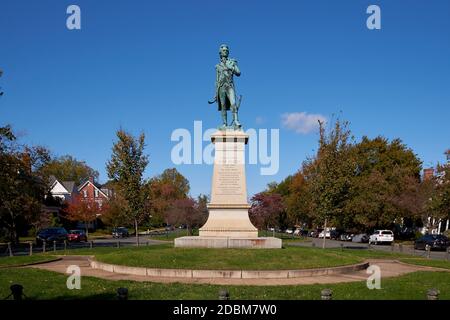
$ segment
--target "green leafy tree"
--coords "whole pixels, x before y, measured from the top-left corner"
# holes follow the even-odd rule
[[[396,221],[400,222],[404,218],[411,218],[420,214],[423,207],[420,194],[420,177],[421,163],[417,156],[398,139],[389,142],[386,138],[380,137],[373,139],[363,137],[361,142],[354,146],[352,156],[356,166],[351,191],[351,196],[346,206],[346,210],[358,227],[367,229],[389,227]]]
[[[429,183],[431,184],[431,188],[426,206],[426,215],[423,217],[425,221],[430,229],[437,227],[439,221],[443,220],[450,219],[450,163],[445,164],[437,166],[436,175]]]
[[[337,227],[362,231],[369,231],[374,228],[391,228],[395,224],[401,224],[405,221],[416,221],[425,216],[429,217],[431,213],[438,219],[445,219],[448,215],[448,183],[445,177],[450,177],[450,173],[446,173],[443,166],[433,183],[420,183],[421,161],[400,139],[389,140],[383,137],[369,138],[364,136],[358,144],[352,136],[347,123],[337,120],[327,132],[321,122],[319,145],[317,154],[303,162],[301,169],[295,174],[288,177],[280,183],[271,183],[266,192],[277,193],[282,196],[289,220],[297,224],[314,224],[325,227]]]
[[[319,121],[320,127],[320,136],[318,153],[316,157],[308,160],[304,165],[304,174],[309,181],[309,185],[311,196],[311,204],[314,211],[314,217],[317,223],[322,225],[326,228],[340,220],[345,213],[345,203],[349,197],[349,193],[354,166],[351,160],[350,153],[352,146],[350,132],[347,122],[342,122],[338,120],[332,129],[327,133],[322,122]],[[324,238],[323,247],[325,247],[325,236]]]
[[[145,142],[145,135],[143,134],[136,138],[122,129],[117,131],[117,141],[113,145],[111,158],[107,164],[108,177],[113,181],[118,189],[114,191],[121,195],[126,202],[127,206],[127,213],[134,224],[137,244],[139,245],[138,227],[148,214],[145,204],[147,196],[145,192],[143,174],[149,161],[148,156],[144,154]]]
[[[197,197],[196,204],[196,210],[198,211],[199,215],[198,222],[197,226],[200,227],[206,223],[208,216],[208,210],[207,205],[209,202],[209,197],[206,195],[201,194]]]
[[[1,237],[13,242],[18,242],[20,234],[26,232],[30,225],[39,220],[42,212],[42,206],[47,188],[45,181],[37,172],[46,162],[49,158],[49,153],[47,149],[40,147],[29,147],[20,145],[16,143],[16,138],[10,127],[3,127],[0,133],[0,221]]]
[[[93,179],[98,179],[99,173],[95,170],[87,165],[84,161],[80,161],[69,155],[65,155],[60,157],[54,158],[41,168],[41,175],[48,177],[52,175],[58,179],[62,181],[74,181],[78,185],[85,179],[91,176],[95,178]]]
[[[132,221],[127,213],[128,204],[127,204],[126,200],[122,198],[120,194],[115,193],[113,196],[111,196],[107,203],[107,205],[100,218],[102,222],[106,225],[111,226],[114,228],[129,225],[133,225],[134,221]]]

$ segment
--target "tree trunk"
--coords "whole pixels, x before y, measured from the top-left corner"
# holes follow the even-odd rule
[[[139,240],[138,227],[138,223],[136,218],[135,221],[135,227],[136,243],[138,247],[139,245]]]
[[[86,235],[87,237],[89,232],[88,229],[88,223],[89,222],[85,221],[85,227]]]
[[[325,249],[326,245],[326,235],[327,223],[327,219],[325,218],[324,228],[323,235],[324,235],[323,239],[322,248]]]

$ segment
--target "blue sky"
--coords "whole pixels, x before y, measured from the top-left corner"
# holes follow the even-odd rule
[[[415,151],[426,167],[444,161],[443,152],[450,147],[450,2],[446,0],[332,1],[266,1],[258,0],[238,1],[192,0],[162,1],[43,0],[39,1],[0,0],[0,68],[5,71],[0,84],[6,94],[0,99],[0,125],[11,124],[20,134],[23,142],[48,146],[56,155],[70,154],[100,171],[100,181],[106,181],[105,164],[109,157],[116,130],[121,127],[135,134],[145,132],[150,163],[145,176],[152,176],[173,165],[169,156],[175,143],[169,139],[173,130],[179,128],[193,130],[194,120],[202,120],[204,128],[216,127],[221,119],[215,107],[207,104],[214,91],[214,66],[218,60],[218,46],[222,43],[230,44],[231,56],[239,60],[242,76],[236,80],[237,89],[244,97],[239,116],[245,128],[280,129],[280,170],[275,176],[261,176],[258,165],[247,165],[248,190],[250,195],[263,189],[269,181],[279,181],[299,168],[302,161],[316,149],[318,135],[299,117],[291,117],[292,123],[283,125],[283,115],[301,113],[317,115],[330,119],[336,114],[350,122],[355,137],[383,135],[388,138],[400,138]],[[190,180],[192,195],[210,192],[212,167],[207,165],[181,165],[176,168]],[[66,8],[71,4],[80,5],[82,17],[82,30],[66,29]],[[368,30],[366,9],[371,3],[381,6],[382,30]]]

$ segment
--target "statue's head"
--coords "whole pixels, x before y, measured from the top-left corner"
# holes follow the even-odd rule
[[[224,57],[228,57],[229,53],[229,49],[228,45],[224,44],[223,43],[220,47],[219,52],[220,58]]]

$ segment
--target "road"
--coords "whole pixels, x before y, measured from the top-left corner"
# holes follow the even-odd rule
[[[132,235],[132,237],[116,239],[110,238],[95,239],[91,241],[87,242],[75,242],[66,244],[68,249],[90,248],[92,242],[92,247],[96,248],[101,247],[111,247],[136,246],[136,237]],[[18,256],[29,255],[30,251],[30,245],[22,242],[21,244],[12,248],[13,254],[14,256]],[[140,245],[144,246],[149,245],[155,245],[163,243],[166,243],[166,241],[156,240],[151,237],[153,236],[145,235],[141,235],[139,238]],[[55,248],[53,243],[49,243],[46,246],[45,252],[50,252],[54,251],[59,252],[64,251],[64,243],[57,243]],[[6,245],[2,245],[0,248],[0,256],[9,256],[9,251]],[[33,253],[39,253],[43,252],[43,247],[33,244]]]
[[[401,252],[407,254],[414,255],[418,257],[427,257],[428,253],[423,250],[414,250],[414,247],[411,245],[407,245],[399,246],[397,243],[395,246],[385,245],[370,245],[370,248],[377,250],[385,251],[390,252]],[[358,250],[357,249],[365,250],[364,249],[369,249],[369,245],[366,243],[358,243],[334,240],[326,239],[326,248],[339,248],[342,246],[345,248]],[[315,238],[308,238],[312,242],[292,242],[288,244],[298,246],[311,246],[322,247],[323,239]],[[450,260],[450,254],[444,251],[430,251],[430,259],[445,260]]]

